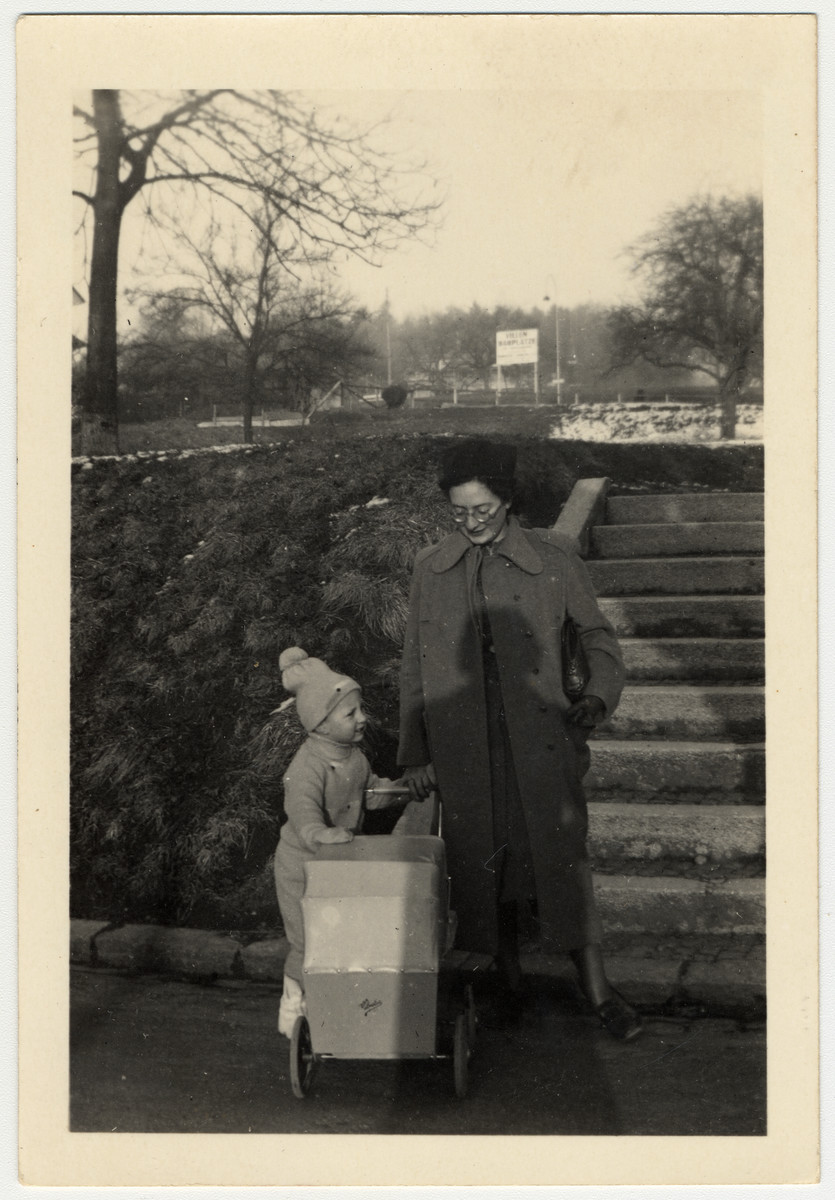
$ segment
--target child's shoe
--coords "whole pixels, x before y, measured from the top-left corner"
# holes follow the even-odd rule
[[[300,1016],[306,1014],[306,1009],[303,990],[298,981],[285,975],[284,978],[283,991],[280,1003],[278,1019],[278,1032],[291,1039],[296,1020]]]

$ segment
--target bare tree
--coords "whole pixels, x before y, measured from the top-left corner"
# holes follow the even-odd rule
[[[301,412],[306,423],[314,413],[324,407],[332,396],[357,395],[374,362],[374,350],[364,336],[364,312],[354,312],[330,315],[322,307],[323,298],[311,291],[292,297],[267,342],[265,361],[265,379],[276,387],[291,407]]]
[[[191,312],[167,296],[143,308],[139,321],[132,324],[130,337],[119,339],[119,392],[122,417],[129,410],[150,412],[157,418],[209,413],[211,405],[237,391],[239,374],[236,360],[237,348],[226,332],[210,327],[201,314]]]
[[[406,318],[397,329],[397,339],[405,369],[411,379],[437,391],[444,391],[451,386],[451,380],[458,366],[457,326],[452,310],[441,313],[436,313]]]
[[[461,372],[466,381],[479,380],[484,389],[489,388],[492,370],[496,359],[496,344],[497,316],[474,302],[466,313],[460,314],[458,325],[458,352]]]
[[[123,215],[137,194],[146,196],[146,215],[155,216],[150,194],[182,211],[190,192],[226,206],[227,216],[246,214],[252,195],[260,196],[275,219],[271,227],[279,256],[292,245],[297,256],[319,259],[343,250],[372,263],[402,238],[419,234],[429,226],[439,205],[435,197],[403,196],[405,185],[416,177],[376,146],[374,129],[357,133],[334,121],[324,126],[316,112],[286,92],[266,91],[248,93],[227,89],[160,94],[101,89],[93,92],[91,106],[74,108],[82,129],[76,142],[81,162],[92,171],[91,184],[73,189],[92,214],[87,368],[82,400],[82,443],[86,453],[115,452],[118,448],[116,313],[119,241]]]
[[[722,409],[721,436],[735,437],[737,400],[745,384],[761,376],[763,357],[763,210],[760,198],[749,196],[740,199],[700,197],[667,213],[656,228],[629,250],[635,259],[632,271],[644,281],[645,290],[641,304],[614,309],[609,318],[613,336],[612,369],[624,366],[641,359],[660,367],[702,371],[717,382]]]
[[[225,230],[213,223],[199,240],[184,229],[172,231],[176,254],[154,286],[131,289],[130,298],[144,300],[151,323],[163,315],[199,314],[205,331],[220,330],[231,339],[238,367],[237,380],[245,442],[251,442],[254,410],[268,380],[281,381],[296,406],[306,410],[309,390],[320,388],[330,372],[329,385],[333,383],[333,367],[345,365],[345,343],[351,340],[340,321],[355,317],[352,301],[337,291],[331,281],[315,281],[305,286],[297,282],[298,255],[280,254],[280,218],[265,199],[250,218],[249,228]],[[177,282],[167,282],[173,272]]]

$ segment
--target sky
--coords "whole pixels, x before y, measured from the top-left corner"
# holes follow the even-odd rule
[[[752,93],[613,91],[564,92],[544,90],[529,92],[419,92],[324,95],[323,99],[350,119],[390,112],[387,136],[393,149],[422,157],[445,191],[441,226],[431,246],[411,243],[390,254],[379,269],[349,262],[340,264],[340,276],[361,301],[377,309],[388,292],[396,318],[455,306],[510,304],[533,308],[547,295],[566,307],[588,302],[607,304],[626,298],[633,287],[625,248],[651,229],[662,213],[698,193],[727,194],[762,193],[761,100]]]
[[[627,248],[651,229],[665,211],[698,194],[728,195],[762,191],[762,117],[759,94],[752,92],[620,90],[557,91],[545,88],[523,91],[322,91],[298,93],[324,117],[362,128],[384,121],[373,140],[397,159],[425,164],[424,174],[412,181],[425,189],[429,178],[436,180],[443,198],[438,227],[427,238],[403,243],[374,267],[345,256],[334,263],[339,282],[371,311],[379,310],[388,296],[395,319],[477,303],[489,309],[499,304],[543,309],[556,299],[563,308],[585,303],[615,304],[635,294]],[[146,256],[150,240],[139,201],[127,208],[122,228],[120,289],[137,282],[131,267]],[[131,306],[121,299],[120,324],[132,315]]]

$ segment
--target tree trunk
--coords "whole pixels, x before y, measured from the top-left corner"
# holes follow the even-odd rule
[[[735,439],[736,433],[738,392],[732,388],[720,393],[720,439]]]
[[[245,444],[253,443],[252,423],[256,390],[256,370],[259,351],[250,345],[246,350],[246,354],[242,400],[243,440]]]
[[[93,203],[94,215],[89,294],[88,337],[86,369],[82,398],[82,450],[84,454],[118,453],[118,400],[116,318],[117,273],[120,226],[123,209],[119,192],[119,178],[121,147],[121,118],[117,91],[97,89],[94,93],[94,117],[98,141],[97,185]]]

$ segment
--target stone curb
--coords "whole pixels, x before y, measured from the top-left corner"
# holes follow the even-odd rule
[[[143,925],[127,925],[116,928],[95,921],[72,920],[70,930],[70,958],[72,964],[142,973],[168,974],[200,981],[223,978],[280,984],[289,943],[285,937],[268,937],[248,943],[236,934]],[[615,955],[606,959],[610,980],[635,1003],[652,1007],[696,1007],[716,1015],[729,1012],[764,1013],[765,997],[765,966],[762,957],[730,958],[711,962],[668,958],[662,959]],[[530,952],[522,956],[523,971],[528,975],[575,980],[574,972],[567,960]]]
[[[195,978],[222,977],[280,981],[289,944],[284,937],[267,938],[251,943],[233,933],[143,925],[110,926],[106,923],[77,919],[71,921],[70,961],[75,964],[142,972],[160,971]]]

